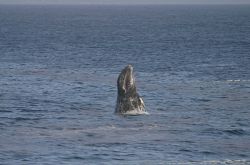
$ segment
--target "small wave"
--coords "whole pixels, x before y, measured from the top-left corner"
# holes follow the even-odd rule
[[[105,143],[91,143],[85,144],[85,146],[94,147],[110,147],[117,146],[115,147],[119,146],[123,146],[128,145],[128,143],[122,142],[107,142]]]
[[[0,126],[6,126],[6,124],[4,123],[0,123]]]
[[[34,120],[40,120],[42,118],[29,118],[19,117],[15,117],[17,118],[13,118],[17,121],[21,121]]]
[[[190,153],[194,151],[187,149],[181,149],[178,151],[183,152],[190,152]]]
[[[233,135],[246,135],[246,132],[244,130],[240,129],[234,129],[230,130],[224,130],[225,133]]]
[[[209,151],[202,151],[201,153],[205,155],[216,155],[216,153]]]
[[[13,111],[7,110],[0,110],[0,113],[11,113]]]
[[[19,111],[24,112],[28,112],[35,113],[44,112],[48,112],[48,110],[40,110],[36,109],[38,110],[32,109],[22,109]]]
[[[237,79],[233,79],[231,80],[226,80],[226,82],[250,82],[250,80],[245,80]]]
[[[81,156],[73,156],[64,158],[62,159],[66,160],[73,160],[71,159],[76,160],[85,160],[85,158]]]
[[[210,102],[211,100],[210,99],[206,99],[200,98],[201,99],[197,98],[193,98],[195,99],[191,99],[198,102]]]
[[[208,161],[203,161],[202,163],[210,165],[208,164],[225,164],[236,165],[236,164],[240,165],[244,165],[250,163],[249,161],[245,160],[212,160]]]
[[[221,130],[213,128],[208,128],[204,130],[203,129],[202,133],[207,134],[219,135],[223,134],[221,131]]]
[[[160,165],[161,164],[178,165],[249,165],[250,161],[248,160],[243,159],[233,160],[226,159],[224,160],[212,160],[196,161],[161,161]],[[146,161],[149,162],[151,163],[149,164],[155,164],[155,162]]]

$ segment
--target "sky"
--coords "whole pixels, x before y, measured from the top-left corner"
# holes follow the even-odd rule
[[[250,0],[0,0],[0,4],[250,4]]]

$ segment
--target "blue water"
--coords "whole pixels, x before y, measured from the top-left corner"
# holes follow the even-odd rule
[[[7,6],[1,5],[0,10],[0,164],[147,164],[250,164],[250,6],[201,6],[197,5],[169,6]],[[149,115],[129,116],[125,117],[114,115],[116,96],[116,80],[120,71],[128,64],[133,64],[138,91],[143,98]]]

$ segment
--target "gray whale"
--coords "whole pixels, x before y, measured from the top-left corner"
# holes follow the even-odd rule
[[[122,114],[130,114],[134,115],[139,114],[146,114],[145,107],[143,100],[137,92],[135,83],[135,79],[133,73],[133,69],[132,65],[128,65],[122,70],[117,80],[117,88],[118,92],[117,95],[117,99],[115,113]]]

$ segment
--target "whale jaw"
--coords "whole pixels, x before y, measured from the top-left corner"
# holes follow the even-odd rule
[[[128,65],[122,70],[118,78],[117,83],[117,87],[118,91],[116,107],[115,113],[122,114],[131,114],[129,115],[146,114],[145,107],[142,97],[141,98],[137,92],[135,84],[135,79],[133,73],[133,67],[130,65]]]

